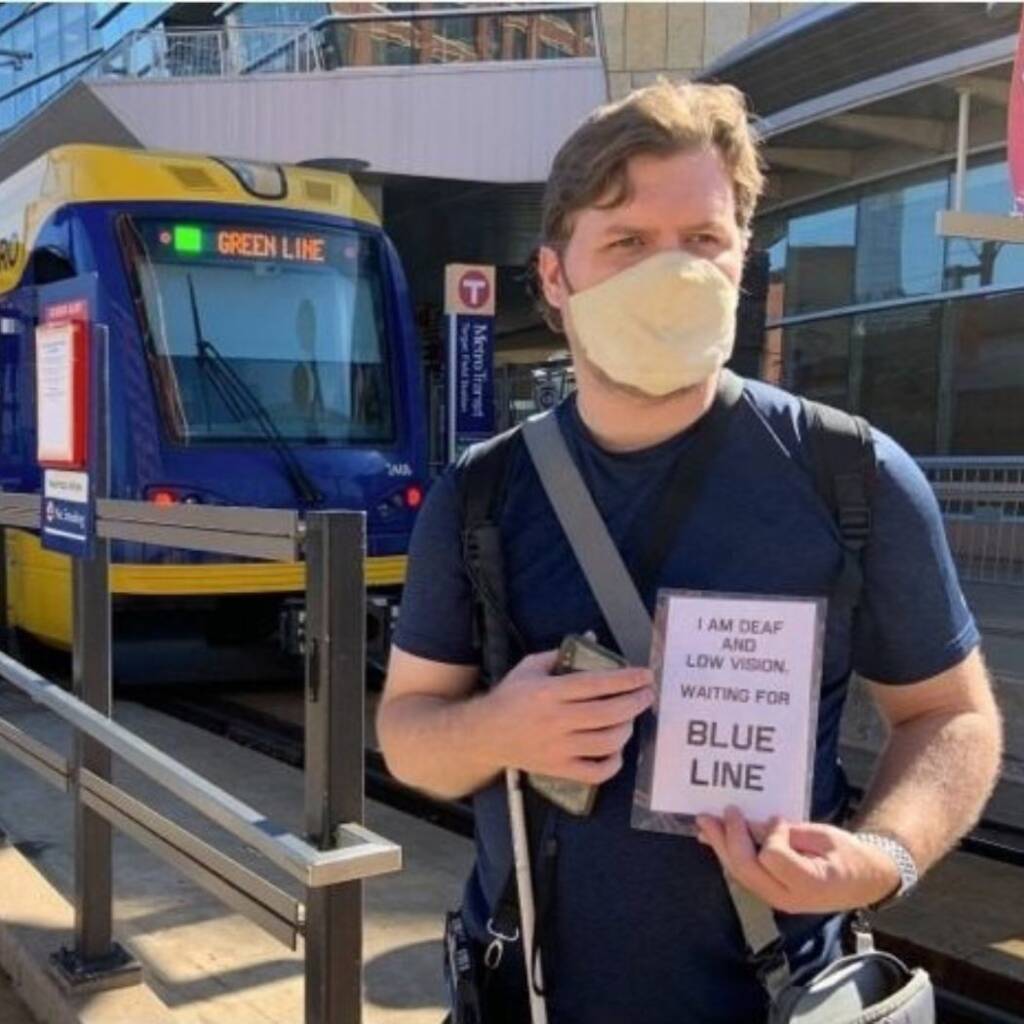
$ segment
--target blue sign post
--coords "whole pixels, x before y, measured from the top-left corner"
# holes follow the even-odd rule
[[[448,316],[448,456],[453,461],[468,445],[492,436],[495,430],[494,384],[495,291],[493,267],[453,264],[446,268],[446,312]]]
[[[455,321],[455,354],[454,361],[456,386],[455,403],[455,431],[457,445],[464,445],[493,436],[495,426],[493,357],[494,339],[494,318],[481,316],[456,316]]]

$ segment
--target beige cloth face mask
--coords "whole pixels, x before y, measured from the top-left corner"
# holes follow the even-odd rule
[[[702,382],[727,361],[733,351],[739,290],[714,263],[679,250],[658,253],[592,287],[569,296],[569,311],[576,336],[588,359],[614,382],[660,397]]]

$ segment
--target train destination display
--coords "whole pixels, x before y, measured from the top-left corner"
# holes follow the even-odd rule
[[[659,686],[650,809],[657,813],[691,816],[704,813],[720,816],[728,805],[736,806],[749,820],[762,821],[776,815],[792,820],[805,820],[809,812],[825,605],[823,600],[669,592],[662,595],[655,650],[662,653],[655,667]]]
[[[351,259],[357,253],[350,240],[327,233],[306,233],[267,227],[239,226],[219,224],[178,223],[162,225],[146,225],[144,230],[154,230],[160,253],[179,259],[192,258],[267,261],[310,264],[324,264],[332,261],[333,256],[340,255]],[[332,252],[339,244],[348,248],[339,254]]]

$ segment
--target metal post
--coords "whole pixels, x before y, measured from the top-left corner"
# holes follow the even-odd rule
[[[71,765],[73,785],[75,864],[74,907],[74,946],[55,953],[53,959],[60,980],[77,991],[126,986],[141,980],[140,967],[112,937],[112,856],[110,824],[82,803],[79,781],[83,768],[109,782],[111,766],[110,752],[103,745],[75,731]],[[92,558],[72,558],[73,692],[77,697],[109,718],[112,710],[111,685],[111,642],[109,576],[109,542],[96,536]],[[106,496],[108,487],[108,352],[106,328],[96,327],[91,348],[94,370],[90,392],[93,411],[90,465],[94,496]]]
[[[953,209],[960,212],[963,208],[970,120],[971,94],[969,89],[961,88],[958,92],[959,101],[956,164],[954,182],[954,196]]]
[[[365,587],[364,561],[366,546],[365,517],[361,512],[309,512],[306,521],[307,617],[305,713],[305,822],[310,841],[325,850],[334,847],[337,827],[346,822],[363,823],[364,807]],[[305,974],[306,1024],[359,1024],[361,1018],[362,932],[362,882],[355,882],[307,891]]]

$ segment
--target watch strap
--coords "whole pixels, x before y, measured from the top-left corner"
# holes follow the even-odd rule
[[[911,853],[902,842],[890,834],[868,830],[854,833],[858,840],[883,851],[890,857],[896,866],[899,876],[899,883],[897,889],[867,908],[876,911],[886,908],[906,896],[916,885],[919,879],[918,869]]]

